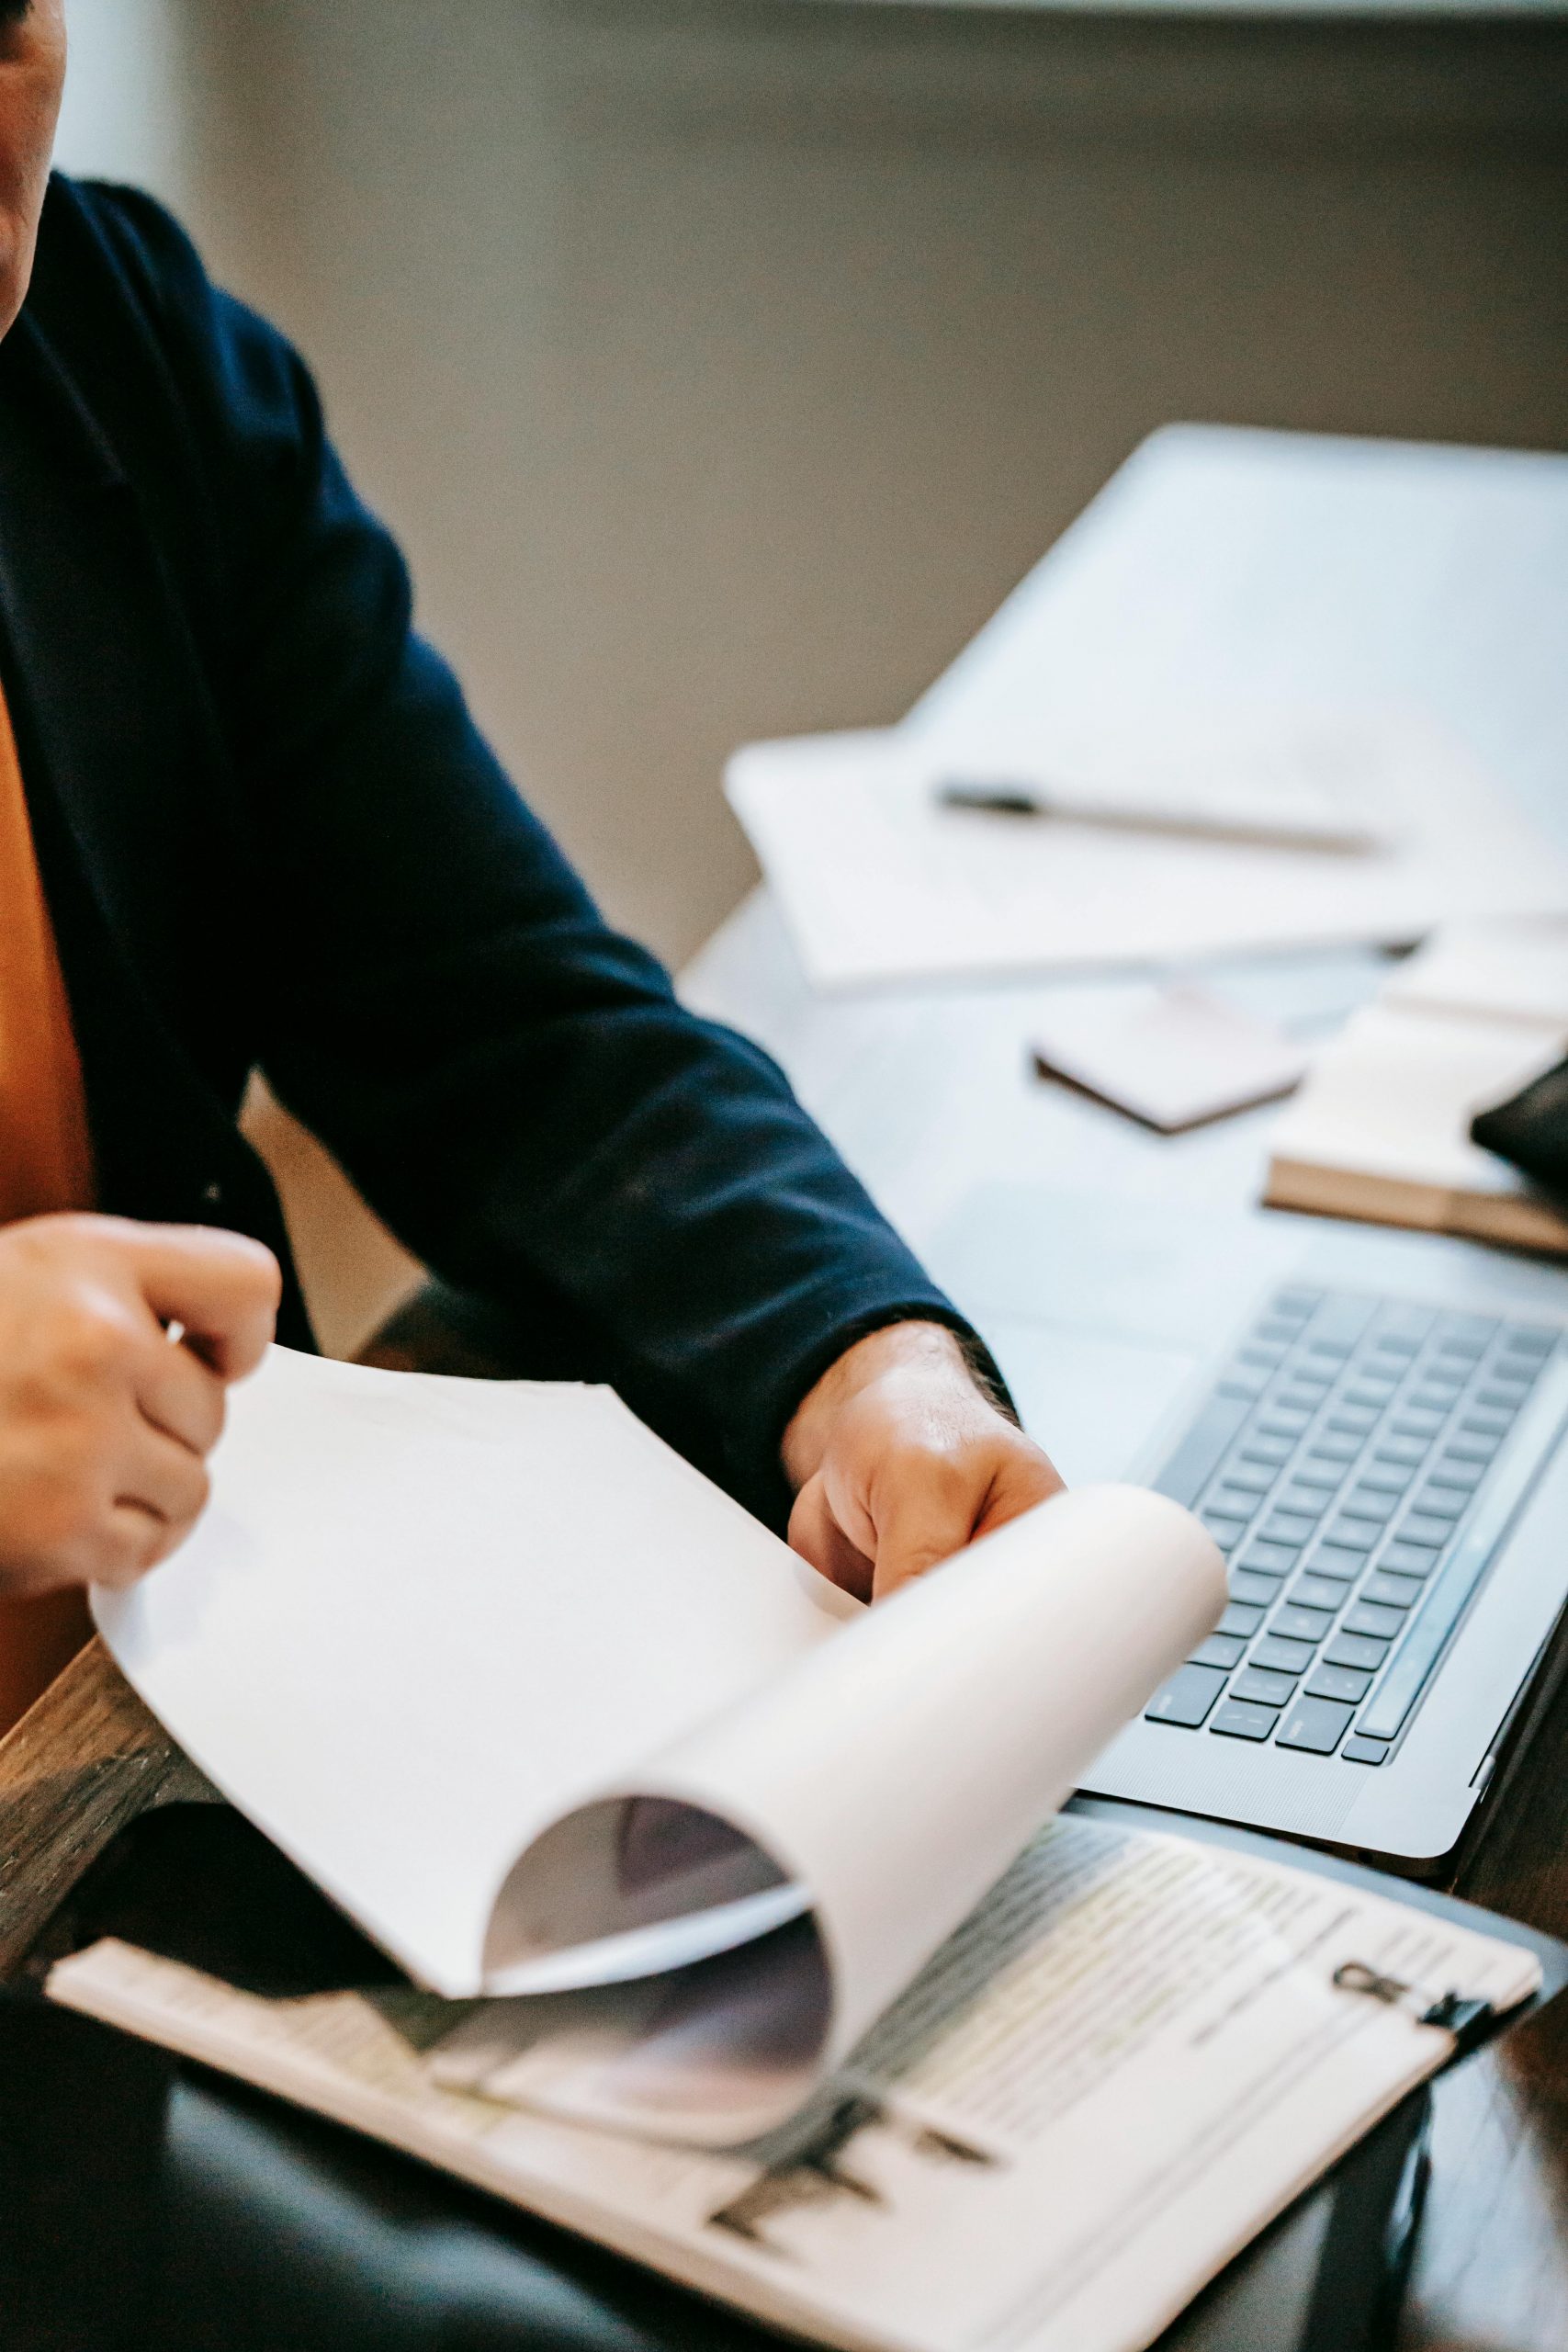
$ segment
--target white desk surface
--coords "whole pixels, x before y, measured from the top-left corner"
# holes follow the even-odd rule
[[[1309,1254],[1330,1280],[1387,1282],[1390,1249],[1406,1253],[1415,1274],[1440,1256],[1445,1278],[1529,1284],[1540,1272],[1475,1246],[1284,1215],[1259,1207],[1272,1106],[1168,1138],[1032,1072],[1031,1018],[1055,983],[924,986],[821,998],[806,982],[771,896],[761,888],[749,897],[685,970],[682,994],[694,1009],[743,1029],[779,1058],[803,1100],[886,1214],[992,1345],[1028,1425],[1073,1482],[1125,1474],[1180,1405],[1184,1389],[1269,1281],[1289,1277]],[[1356,949],[1210,967],[1205,982],[1303,1036],[1325,1035],[1377,986],[1385,958]]]

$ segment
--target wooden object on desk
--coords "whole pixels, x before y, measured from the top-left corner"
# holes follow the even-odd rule
[[[126,1683],[99,1639],[86,1645],[0,1743],[0,1979],[15,1972],[64,1896],[122,1826],[154,1804],[210,1796],[209,1786]]]

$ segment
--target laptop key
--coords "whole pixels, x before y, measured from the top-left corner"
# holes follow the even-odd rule
[[[1270,1574],[1239,1568],[1232,1569],[1229,1581],[1233,1600],[1267,1606],[1274,1600],[1281,1588],[1282,1579]]]
[[[1352,1634],[1361,1634],[1382,1639],[1391,1639],[1403,1629],[1404,1619],[1403,1611],[1382,1604],[1357,1601],[1344,1620],[1344,1631]]]
[[[1231,1687],[1231,1695],[1238,1700],[1277,1708],[1287,1704],[1295,1694],[1296,1681],[1294,1677],[1274,1670],[1249,1667],[1236,1676]]]
[[[1320,1461],[1314,1456],[1309,1455],[1292,1470],[1290,1487],[1286,1491],[1292,1494],[1305,1490],[1314,1495],[1330,1496],[1338,1489],[1346,1475],[1346,1464]]]
[[[1342,1545],[1325,1543],[1318,1546],[1310,1556],[1310,1569],[1315,1575],[1343,1584],[1353,1581],[1361,1572],[1368,1555],[1364,1548],[1351,1549]]]
[[[1229,1670],[1237,1665],[1245,1652],[1246,1642],[1240,1635],[1217,1633],[1208,1637],[1191,1655],[1190,1663]]]
[[[1311,1513],[1274,1511],[1262,1524],[1259,1532],[1262,1541],[1299,1547],[1310,1538],[1315,1530],[1318,1513],[1314,1510]]]
[[[1461,1431],[1448,1441],[1444,1449],[1445,1457],[1451,1461],[1473,1464],[1482,1473],[1495,1457],[1500,1440],[1490,1435]]]
[[[1249,1433],[1238,1450],[1238,1461],[1276,1468],[1282,1466],[1290,1458],[1294,1449],[1292,1442],[1289,1437],[1270,1437]]]
[[[1438,1549],[1448,1543],[1452,1533],[1452,1521],[1447,1518],[1438,1519],[1427,1514],[1413,1511],[1402,1521],[1398,1532],[1399,1539],[1407,1544]]]
[[[1217,1631],[1220,1634],[1250,1637],[1261,1623],[1265,1611],[1261,1606],[1238,1602],[1233,1600],[1223,1613]]]
[[[1339,1751],[1342,1759],[1364,1765],[1377,1765],[1382,1762],[1389,1752],[1390,1742],[1354,1734],[1345,1740]]]
[[[1264,1635],[1253,1651],[1251,1663],[1257,1667],[1294,1676],[1303,1673],[1313,1662],[1314,1645],[1300,1640],[1284,1638],[1269,1634]]]
[[[1145,1711],[1145,1719],[1179,1727],[1198,1727],[1205,1721],[1227,1679],[1224,1671],[1197,1665],[1186,1665],[1164,1684]]]
[[[1332,1623],[1332,1612],[1320,1609],[1303,1607],[1286,1602],[1276,1609],[1269,1622],[1269,1631],[1279,1636],[1315,1644],[1326,1635]]]
[[[1222,1485],[1213,1498],[1219,1508],[1227,1508],[1220,1498],[1232,1493],[1256,1498],[1268,1493],[1275,1483],[1275,1473],[1271,1466],[1253,1464],[1238,1459],[1226,1465]]]
[[[1270,1707],[1228,1699],[1216,1712],[1209,1726],[1211,1734],[1256,1741],[1267,1740],[1279,1719],[1277,1711]]]
[[[1408,1436],[1392,1436],[1379,1443],[1373,1456],[1379,1464],[1413,1468],[1424,1462],[1429,1451],[1429,1445],[1420,1438]]]
[[[1421,1596],[1424,1588],[1418,1579],[1388,1572],[1380,1568],[1368,1577],[1358,1596],[1360,1602],[1386,1604],[1402,1611],[1409,1609]]]
[[[1435,1565],[1438,1555],[1431,1548],[1394,1541],[1386,1546],[1380,1557],[1380,1567],[1403,1575],[1423,1577],[1428,1575]]]
[[[1277,1746],[1314,1754],[1330,1754],[1335,1750],[1349,1724],[1354,1711],[1350,1705],[1304,1696],[1297,1701],[1278,1736]]]
[[[1380,1526],[1388,1521],[1398,1507],[1398,1498],[1395,1495],[1358,1485],[1343,1499],[1340,1510],[1346,1518],[1365,1521]]]
[[[1227,1553],[1235,1547],[1246,1532],[1247,1521],[1204,1509],[1199,1515],[1204,1526],[1220,1550]]]
[[[1238,1530],[1245,1530],[1260,1508],[1260,1497],[1225,1485],[1213,1490],[1205,1500],[1200,1514],[1206,1524],[1212,1525],[1222,1520],[1234,1522]]]
[[[1307,1697],[1328,1699],[1341,1703],[1358,1704],[1371,1686],[1372,1678],[1370,1672],[1323,1664],[1318,1667],[1303,1687]]]
[[[1445,1452],[1431,1467],[1427,1475],[1427,1487],[1466,1494],[1473,1490],[1483,1475],[1483,1464],[1459,1458]]]
[[[1324,1664],[1373,1672],[1382,1665],[1389,1648],[1388,1640],[1340,1631],[1323,1651]]]
[[[1288,1597],[1291,1601],[1303,1606],[1336,1611],[1344,1600],[1345,1595],[1342,1583],[1333,1578],[1309,1570],[1298,1577],[1290,1588]]]
[[[1235,1564],[1236,1570],[1254,1569],[1271,1576],[1285,1575],[1295,1566],[1300,1546],[1254,1539],[1241,1551]]]
[[[1397,1498],[1407,1490],[1415,1476],[1415,1466],[1407,1464],[1374,1462],[1373,1465],[1360,1476],[1356,1492]]]
[[[1527,1354],[1542,1360],[1551,1353],[1557,1343],[1560,1334],[1550,1327],[1529,1326],[1509,1326],[1501,1345],[1511,1353]]]
[[[1468,1504],[1468,1495],[1428,1484],[1421,1488],[1413,1498],[1413,1509],[1425,1517],[1451,1523],[1461,1516]]]
[[[1304,1409],[1288,1409],[1272,1406],[1258,1418],[1258,1428],[1264,1435],[1299,1438],[1310,1423],[1313,1415]]]

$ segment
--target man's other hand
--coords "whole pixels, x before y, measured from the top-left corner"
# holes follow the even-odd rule
[[[861,1599],[880,1598],[1060,1490],[1063,1483],[1047,1456],[986,1397],[953,1334],[941,1326],[910,1322],[874,1331],[848,1350],[811,1390],[788,1426],[783,1448],[784,1466],[796,1493],[788,1540],[813,1566]]]
[[[256,1366],[272,1335],[281,1283],[277,1262],[263,1245],[237,1235],[197,1227],[147,1225],[98,1216],[65,1215],[28,1219],[0,1229],[0,1596],[23,1599],[74,1583],[128,1584],[167,1555],[188,1532],[208,1498],[206,1458],[223,1427],[226,1385]]]

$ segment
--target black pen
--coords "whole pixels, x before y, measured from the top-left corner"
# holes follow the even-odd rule
[[[958,811],[997,815],[1011,819],[1051,819],[1102,828],[1223,841],[1267,847],[1357,853],[1379,846],[1379,835],[1333,812],[1319,817],[1295,808],[1275,820],[1262,810],[1246,814],[1214,806],[1141,803],[1131,791],[1122,799],[1075,794],[1070,787],[1026,786],[1010,780],[949,777],[936,785],[939,805]]]

